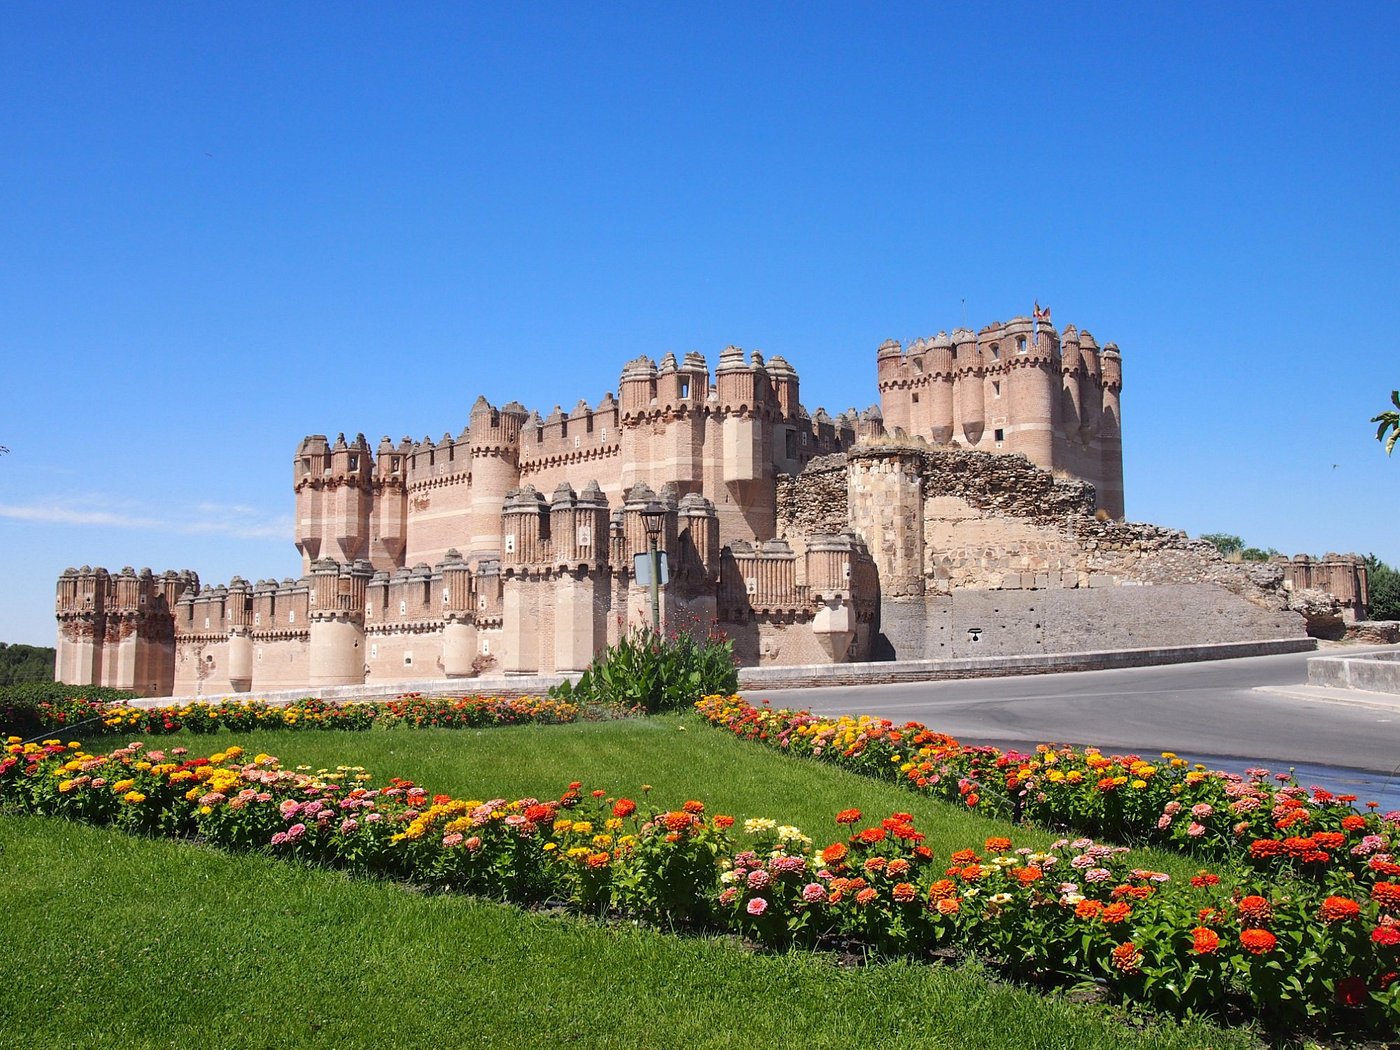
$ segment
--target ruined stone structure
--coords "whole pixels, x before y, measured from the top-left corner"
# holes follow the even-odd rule
[[[400,443],[306,437],[292,463],[301,577],[203,587],[194,574],[68,569],[58,581],[58,678],[74,684],[101,683],[158,695],[191,695],[471,676],[575,671],[650,615],[648,591],[637,584],[634,559],[648,549],[641,511],[660,505],[669,574],[660,599],[668,627],[719,625],[747,664],[807,664],[878,658],[983,655],[1287,636],[1302,632],[1302,618],[1289,610],[1282,577],[1304,566],[1229,567],[1205,546],[1161,529],[1123,524],[1118,351],[1081,332],[1015,321],[878,349],[881,406],[833,417],[801,407],[797,374],[785,360],[726,348],[712,373],[700,353],[629,361],[621,373],[619,396],[540,416],[513,402],[498,408],[479,397],[460,435]]]

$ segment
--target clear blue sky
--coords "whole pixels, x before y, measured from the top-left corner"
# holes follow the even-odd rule
[[[1400,564],[1400,457],[1387,461],[1368,423],[1400,380],[1394,320],[1400,288],[1400,8],[1394,4],[766,5],[65,4],[7,3],[0,43],[0,350],[5,378],[0,475],[0,641],[53,644],[53,579],[68,564],[196,569],[204,581],[293,575],[291,457],[304,433],[435,436],[461,430],[477,393],[546,411],[612,390],[628,357],[698,349],[712,362],[727,343],[787,356],[801,374],[803,403],[835,410],[875,402],[875,346],[962,324],[978,327],[1049,303],[1057,326],[1072,322],[1122,346],[1127,515],[1191,531],[1227,531],[1290,553],[1356,549]]]

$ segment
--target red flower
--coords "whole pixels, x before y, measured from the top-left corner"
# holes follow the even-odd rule
[[[704,803],[697,800],[688,800],[683,805],[683,810],[688,813],[697,815],[704,812],[705,807]]]
[[[840,843],[835,843],[822,850],[821,858],[824,864],[835,864],[844,860],[848,853],[847,845]]]
[[[1075,908],[1075,914],[1077,918],[1084,919],[1092,919],[1098,916],[1103,909],[1104,905],[1100,901],[1089,899],[1078,902]]]
[[[1193,929],[1193,950],[1199,954],[1208,954],[1213,953],[1219,948],[1219,936],[1207,927],[1202,926]]]
[[[620,818],[625,818],[631,816],[637,809],[636,803],[626,798],[622,798],[617,800],[613,807],[612,811],[614,816]]]
[[[1352,814],[1342,818],[1339,825],[1346,831],[1350,832],[1363,830],[1368,826],[1365,818],[1357,814]]]
[[[1247,929],[1241,932],[1240,939],[1241,945],[1248,951],[1256,955],[1266,954],[1274,950],[1277,945],[1277,940],[1273,934],[1266,930],[1260,929]]]
[[[1379,945],[1392,947],[1400,945],[1400,926],[1388,924],[1376,927],[1371,934],[1372,941]]]
[[[532,823],[544,823],[553,819],[554,811],[550,805],[541,803],[527,807],[524,813],[526,820]]]
[[[1335,991],[1337,1002],[1342,1006],[1355,1007],[1364,1005],[1369,997],[1369,994],[1364,979],[1358,976],[1350,976],[1337,981]]]
[[[1272,839],[1258,839],[1250,844],[1250,856],[1257,859],[1272,857],[1279,855],[1284,851],[1282,843]]]
[[[1320,908],[1320,917],[1327,923],[1350,920],[1359,916],[1360,906],[1356,901],[1346,897],[1338,896],[1327,896]]]
[[[864,844],[871,845],[883,841],[886,837],[886,833],[885,829],[877,827],[863,829],[854,838]]]
[[[1265,898],[1255,895],[1249,895],[1241,899],[1238,906],[1241,919],[1253,923],[1261,923],[1269,919],[1272,913],[1271,905]]]
[[[716,828],[726,829],[733,826],[735,822],[735,817],[728,815],[721,814],[714,816],[713,821]]]
[[[1220,876],[1206,871],[1202,871],[1190,879],[1191,886],[1199,888],[1217,885],[1220,881]]]
[[[1371,898],[1384,908],[1393,910],[1400,909],[1400,884],[1385,882],[1378,882],[1372,887]]]
[[[855,808],[851,808],[840,811],[835,818],[837,824],[850,825],[855,824],[861,820],[862,814],[860,810]]]

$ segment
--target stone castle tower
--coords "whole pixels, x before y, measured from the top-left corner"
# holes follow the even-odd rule
[[[499,408],[478,397],[460,434],[399,441],[308,435],[294,454],[295,543],[302,556],[301,577],[201,587],[195,575],[68,570],[59,581],[59,677],[74,684],[100,682],[157,694],[193,694],[469,676],[486,668],[517,674],[578,670],[631,627],[648,620],[647,593],[633,578],[633,557],[647,548],[639,512],[655,502],[666,512],[662,543],[672,569],[661,599],[669,622],[719,623],[746,662],[792,664],[870,658],[882,587],[900,590],[898,580],[881,581],[862,532],[847,519],[796,529],[779,505],[783,479],[799,475],[810,462],[895,433],[970,449],[1025,454],[1035,464],[1068,472],[1096,486],[1101,508],[1122,517],[1119,355],[1071,327],[1060,333],[1020,318],[973,333],[963,329],[904,347],[888,341],[875,354],[881,406],[832,416],[801,406],[798,373],[782,358],[726,347],[712,370],[701,353],[635,358],[622,368],[617,395],[540,415],[513,401]]]
[[[1120,396],[1122,385],[1121,357],[1114,343],[1100,349],[1091,333],[1068,326],[1058,335],[1051,326],[1022,317],[990,325],[976,333],[962,328],[903,346],[892,340],[881,345],[877,357],[878,381],[885,426],[935,443],[1000,453],[1023,453],[1034,465],[1064,472],[1094,484],[1100,507],[1115,519],[1124,517]]]

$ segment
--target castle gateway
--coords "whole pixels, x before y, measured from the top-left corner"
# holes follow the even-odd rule
[[[58,679],[73,684],[103,684],[155,695],[192,695],[472,676],[577,671],[630,628],[650,621],[649,594],[634,575],[634,556],[649,549],[642,512],[665,512],[659,541],[670,570],[659,600],[668,626],[723,629],[746,664],[805,664],[888,658],[931,658],[1301,635],[1302,619],[1287,610],[1278,579],[1256,578],[1170,531],[1123,524],[1119,352],[1084,332],[1021,319],[877,349],[880,406],[831,417],[800,405],[798,373],[783,359],[726,348],[712,370],[700,353],[627,362],[617,396],[540,416],[513,402],[498,408],[478,398],[460,435],[416,441],[304,438],[292,459],[301,577],[202,586],[194,572],[69,569],[58,579]]]

